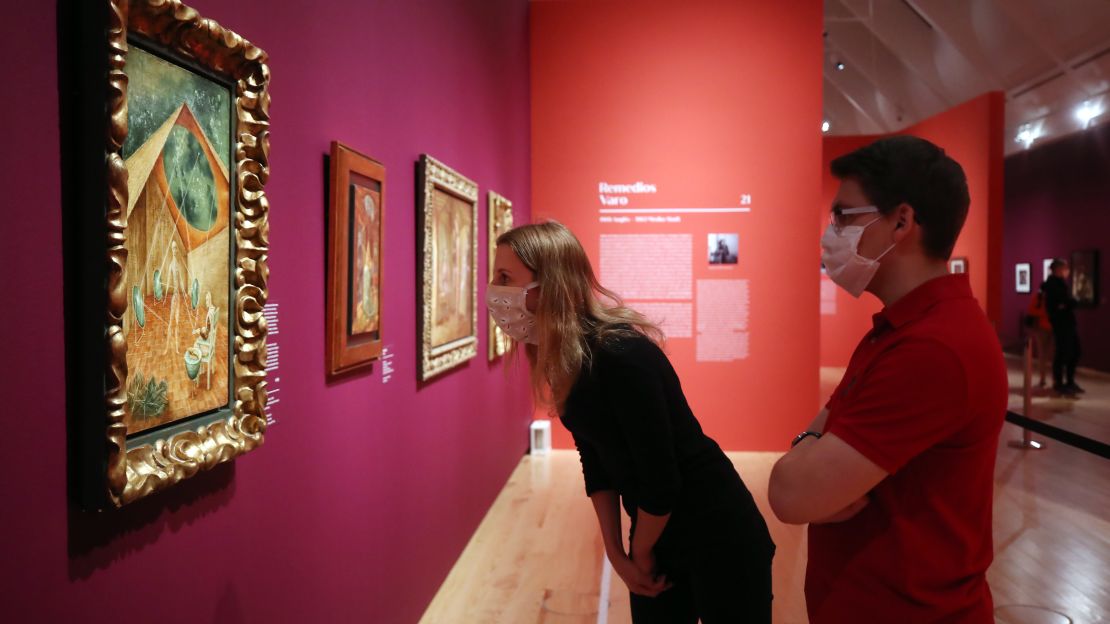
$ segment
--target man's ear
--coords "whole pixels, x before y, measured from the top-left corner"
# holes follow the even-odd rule
[[[896,207],[893,214],[895,221],[895,228],[893,234],[897,243],[902,240],[919,226],[916,221],[916,212],[910,204],[904,202]]]
[[[916,215],[915,211],[911,205],[907,203],[902,203],[895,208],[895,215],[897,220],[896,229],[907,229],[911,226],[916,224]]]

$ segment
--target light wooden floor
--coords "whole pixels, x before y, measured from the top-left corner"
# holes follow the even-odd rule
[[[627,590],[617,575],[612,575],[607,613],[598,619],[603,551],[592,508],[584,495],[578,458],[574,451],[556,451],[547,457],[524,457],[425,614],[421,622],[451,624],[504,623],[508,624],[630,622]],[[1003,608],[997,621],[1015,624],[1055,621],[1039,617],[1017,618],[1007,605],[1039,605],[1066,613],[1078,624],[1110,621],[1110,463],[1095,456],[1050,441],[1042,452],[1017,451],[1004,446],[1006,441],[1020,436],[1018,428],[1007,424],[1002,435],[996,474],[995,511],[996,562],[988,574],[997,605]],[[766,504],[766,484],[777,453],[729,453],[764,513],[778,548],[774,570],[776,623],[806,623],[804,604],[805,531],[799,527],[787,526],[775,521]]]
[[[1088,391],[1077,400],[1053,397],[1046,389],[1035,388],[1031,414],[1027,415],[1055,426],[1101,442],[1110,443],[1110,375],[1080,370],[1075,381]],[[1023,413],[1023,363],[1020,358],[1008,357],[1010,388],[1010,409],[1018,413]],[[1039,374],[1034,374],[1033,383],[1039,382]],[[1047,384],[1051,385],[1051,370]]]

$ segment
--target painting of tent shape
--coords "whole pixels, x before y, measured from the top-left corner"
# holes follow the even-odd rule
[[[129,133],[122,152],[129,174],[126,233],[128,310],[123,325],[127,346],[127,397],[125,421],[129,435],[221,408],[229,404],[229,300],[231,180],[229,173],[231,134],[231,94],[227,87],[133,46],[127,55]]]

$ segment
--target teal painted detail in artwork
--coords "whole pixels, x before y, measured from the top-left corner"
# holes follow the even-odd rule
[[[191,303],[192,309],[196,309],[199,304],[199,282],[195,277],[192,282],[191,293]]]
[[[163,150],[164,166],[172,197],[179,210],[191,226],[202,231],[210,230],[217,217],[217,206],[215,184],[212,171],[201,144],[194,135],[182,126],[173,126]]]
[[[188,105],[225,169],[229,169],[231,142],[231,94],[227,88],[180,66],[175,65],[149,53],[136,46],[131,46],[127,54],[125,70],[128,76],[128,134],[121,153],[126,160],[147,141],[150,137],[183,103]]]
[[[153,288],[155,300],[161,302],[164,297],[164,291],[161,279],[161,271],[156,269],[153,273]]]
[[[199,349],[195,347],[189,347],[184,354],[184,359],[187,376],[188,376],[190,380],[196,380],[199,373],[201,361],[201,354]]]
[[[139,289],[138,285],[134,285],[132,289],[132,308],[136,321],[141,329],[145,326],[145,312],[143,296]]]

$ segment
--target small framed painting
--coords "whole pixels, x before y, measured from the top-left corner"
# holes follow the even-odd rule
[[[949,272],[952,274],[964,274],[968,273],[968,259],[965,257],[950,258],[949,265]]]
[[[382,308],[385,169],[382,164],[337,141],[330,144],[329,181],[326,339],[328,374],[334,376],[369,366],[381,355],[383,342],[382,323]]]
[[[1074,251],[1071,257],[1071,268],[1072,296],[1080,307],[1096,307],[1099,302],[1099,252],[1096,250]]]
[[[489,240],[488,251],[489,280],[492,282],[497,243],[499,237],[513,228],[513,221],[512,202],[497,193],[490,191],[488,195],[488,236]],[[493,320],[492,316],[487,315],[489,332],[489,360],[493,361],[505,355],[510,350],[511,340]]]
[[[422,355],[419,370],[420,380],[425,381],[454,368],[477,356],[477,333],[478,189],[477,184],[430,156],[424,154],[419,162],[417,232],[420,257],[418,262],[422,305],[420,343]]]
[[[1017,293],[1031,293],[1032,288],[1031,283],[1031,263],[1018,263],[1015,268],[1015,288]]]
[[[1054,258],[1043,259],[1043,274],[1042,281],[1047,280],[1051,276],[1052,272],[1051,266],[1055,262]]]

